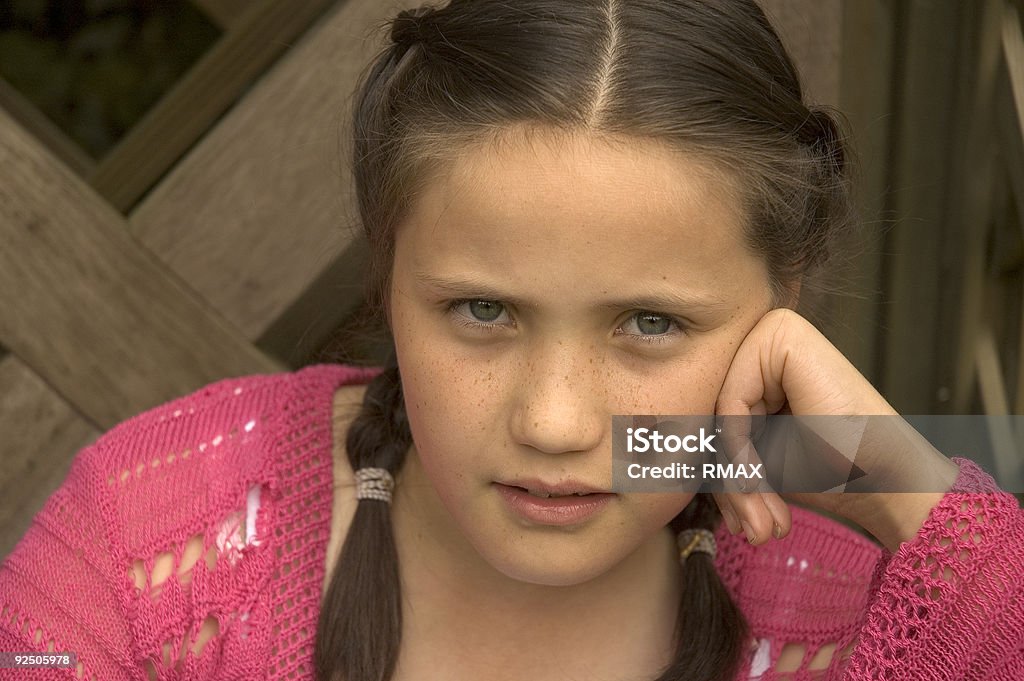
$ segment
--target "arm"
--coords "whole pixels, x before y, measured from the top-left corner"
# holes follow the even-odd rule
[[[24,537],[0,567],[0,650],[11,652],[44,652],[48,650],[77,653],[79,669],[0,669],[0,679],[48,679],[77,678],[76,671],[82,671],[82,678],[112,679],[135,679],[129,653],[129,629],[123,606],[125,571],[117,568],[116,551],[111,541],[112,534],[103,510],[110,508],[111,496],[94,463],[96,459],[94,449],[86,448],[76,459],[64,484],[47,502]]]
[[[952,489],[935,505],[912,540],[902,543],[894,553],[885,549],[876,570],[876,588],[855,650],[843,680],[923,678],[1012,680],[1024,678],[1024,515],[1013,495],[999,491],[993,480],[971,461],[957,458],[961,473]]]
[[[34,678],[103,680],[174,678],[203,679],[218,673],[237,678],[260,678],[256,670],[267,665],[265,645],[252,631],[265,624],[271,595],[263,589],[276,565],[274,544],[243,532],[271,472],[267,459],[275,444],[287,376],[229,378],[139,415],[111,430],[76,456],[66,480],[38,514],[23,539],[0,566],[0,651],[64,651],[77,653],[79,669],[0,670],[0,681]],[[329,412],[330,392],[346,370],[313,374],[301,382],[306,398]],[[300,403],[295,418],[303,427],[326,420]]]
[[[757,323],[738,348],[715,407],[718,414],[748,416],[789,410],[793,415],[879,416],[857,439],[856,466],[888,482],[888,489],[950,490],[923,494],[898,493],[778,494],[769,490],[715,495],[731,532],[744,531],[752,545],[787,536],[790,511],[781,497],[841,516],[870,531],[887,549],[878,561],[862,623],[850,632],[857,643],[843,679],[1022,679],[1024,673],[1024,517],[1014,496],[998,491],[994,481],[968,460],[949,461],[909,426],[844,356],[808,322],[789,310],[772,310]],[[748,433],[739,432],[732,450],[745,460],[759,461]],[[838,676],[839,656],[830,663],[830,679]],[[816,448],[803,453],[814,457]],[[843,650],[848,640],[838,641]]]
[[[917,532],[894,552],[857,546],[859,535],[837,533],[838,525],[794,508],[794,532],[783,541],[759,548],[721,529],[717,539],[732,558],[718,565],[724,579],[753,623],[755,636],[762,640],[745,681],[805,681],[825,678],[835,681],[946,679],[950,681],[977,679],[1004,681],[1024,679],[1024,515],[1013,496],[997,490],[991,478],[969,460],[955,459],[961,466],[955,485],[931,510]]]

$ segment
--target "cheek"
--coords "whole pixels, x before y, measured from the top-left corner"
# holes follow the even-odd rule
[[[672,361],[656,366],[650,371],[632,373],[623,376],[623,395],[631,396],[630,401],[621,404],[615,413],[656,414],[712,414],[736,350],[746,331],[734,331],[694,340],[691,351]]]
[[[644,524],[654,529],[666,526],[691,502],[695,495],[691,493],[685,494],[674,493],[670,494],[658,494],[645,493],[632,495],[632,500],[635,505],[635,509],[638,515],[645,518]]]
[[[497,391],[490,388],[486,373],[457,355],[425,314],[407,306],[397,305],[392,308],[395,324],[393,331],[407,412],[414,441],[425,471],[435,482],[456,481],[463,476],[467,453],[482,451],[496,442],[495,419]]]

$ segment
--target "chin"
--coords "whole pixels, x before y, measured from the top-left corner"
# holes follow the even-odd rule
[[[609,555],[605,551],[595,552],[591,544],[575,547],[566,545],[566,541],[573,541],[568,537],[543,541],[509,540],[503,545],[486,547],[476,546],[478,553],[496,571],[509,578],[520,582],[542,586],[568,587],[586,583],[605,574],[615,567],[624,557]]]
[[[521,582],[540,586],[563,587],[577,586],[588,582],[606,573],[610,566],[603,566],[588,562],[588,564],[562,565],[532,561],[515,561],[509,560],[498,563],[491,563],[496,570],[508,578]]]

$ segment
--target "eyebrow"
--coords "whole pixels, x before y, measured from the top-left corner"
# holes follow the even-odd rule
[[[638,309],[650,311],[659,311],[677,309],[700,309],[710,311],[719,311],[728,308],[727,302],[713,296],[699,296],[673,291],[665,291],[660,293],[636,295],[602,302],[596,305],[596,309]],[[536,302],[529,299],[510,295],[495,288],[482,280],[464,277],[442,277],[426,272],[416,271],[413,276],[419,281],[437,290],[461,297],[500,301],[522,307],[537,307]]]

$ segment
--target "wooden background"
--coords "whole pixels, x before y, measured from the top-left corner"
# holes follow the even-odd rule
[[[372,0],[194,0],[224,31],[217,43],[107,156],[95,162],[4,82],[0,83],[0,557],[7,554],[49,494],[60,484],[76,451],[121,420],[222,377],[295,368],[322,359],[338,329],[358,323],[364,250],[355,225],[349,171],[339,144],[356,78],[384,38],[375,28],[399,9],[419,3]],[[1024,46],[1020,25],[1021,0],[967,2],[912,0],[763,0],[802,71],[811,100],[840,107],[853,124],[861,165],[863,232],[849,246],[854,255],[839,270],[844,296],[820,296],[820,322],[830,337],[903,413],[1024,413],[1022,266],[1024,262]],[[996,467],[1007,475],[1019,470],[1024,433],[1000,432]]]

